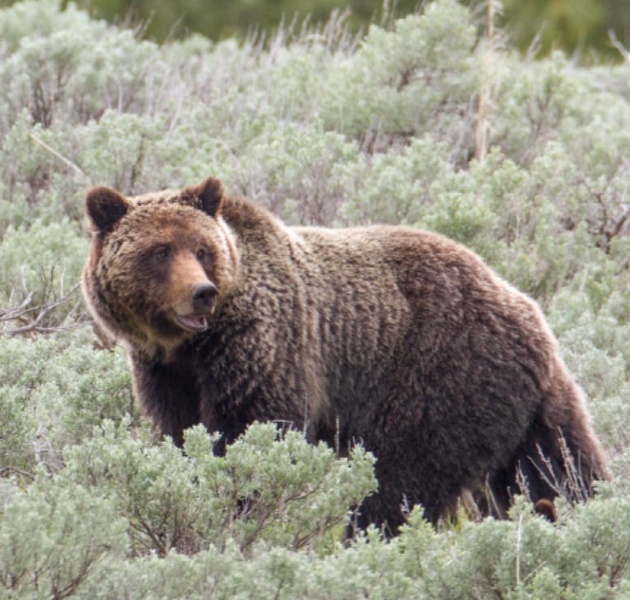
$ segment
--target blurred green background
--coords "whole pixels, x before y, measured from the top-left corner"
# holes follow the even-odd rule
[[[402,16],[413,12],[425,2],[413,0],[265,0],[77,0],[76,4],[89,10],[93,16],[119,23],[144,24],[144,35],[160,42],[172,37],[179,37],[195,31],[216,40],[234,36],[241,37],[253,32],[269,32],[275,30],[281,22],[299,24],[308,18],[312,22],[326,21],[332,10],[349,10],[348,18],[352,29],[358,31],[374,22],[381,23],[386,15]],[[498,22],[510,35],[512,44],[524,52],[536,41],[537,57],[546,56],[552,49],[562,49],[570,56],[587,63],[624,60],[622,54],[611,41],[611,33],[626,49],[630,47],[630,0],[504,0]],[[464,4],[477,6],[481,14],[485,3],[480,0],[464,0]],[[0,5],[12,4],[15,0],[0,0]]]

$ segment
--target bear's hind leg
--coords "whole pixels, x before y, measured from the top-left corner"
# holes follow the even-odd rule
[[[592,428],[579,390],[570,378],[564,365],[559,365],[555,379],[550,387],[538,413],[528,428],[525,438],[518,447],[506,467],[493,474],[489,479],[490,503],[504,512],[508,510],[513,495],[523,493],[535,504],[562,496],[573,502],[585,500],[593,495],[593,483],[598,480],[605,480],[609,478],[604,452]]]
[[[505,518],[515,495],[524,493],[534,504],[542,499],[552,499],[561,494],[566,480],[566,471],[558,443],[554,442],[552,432],[536,418],[530,425],[525,438],[517,448],[506,467],[496,472],[490,476],[482,493],[479,503],[482,514]]]

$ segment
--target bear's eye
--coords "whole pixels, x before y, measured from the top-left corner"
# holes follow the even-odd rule
[[[200,248],[197,252],[196,256],[199,261],[203,261],[205,260],[209,257],[209,253],[207,249],[205,248]]]
[[[166,246],[162,246],[156,248],[153,253],[154,258],[159,262],[167,262],[171,255],[171,249]]]

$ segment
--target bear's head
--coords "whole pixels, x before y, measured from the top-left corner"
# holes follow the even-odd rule
[[[113,189],[102,187],[92,189],[87,194],[86,207],[93,231],[91,252],[83,274],[83,291],[89,307],[97,322],[115,337],[121,338],[134,348],[152,353],[172,350],[185,341],[207,329],[215,311],[229,292],[235,279],[238,262],[234,237],[221,217],[221,209],[224,202],[223,186],[218,180],[210,178],[197,186],[187,187],[180,191],[168,191],[127,199]]]

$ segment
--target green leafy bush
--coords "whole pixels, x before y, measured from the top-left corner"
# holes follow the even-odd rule
[[[13,313],[4,314],[5,325],[4,331],[13,333],[23,331],[45,330],[63,322],[71,315],[77,313],[77,306],[80,302],[78,283],[88,246],[84,237],[78,235],[69,221],[63,220],[45,225],[40,221],[35,221],[29,226],[21,226],[15,230],[11,225],[5,233],[0,248],[0,302],[3,306],[12,307]]]
[[[127,362],[122,351],[108,352],[91,348],[88,330],[76,333],[26,340],[19,337],[0,336],[0,420],[3,424],[0,440],[0,467],[9,473],[19,470],[32,471],[36,465],[41,463],[56,472],[63,465],[62,453],[65,446],[75,444],[90,436],[94,426],[107,418],[119,422],[128,414],[135,415]]]
[[[3,499],[0,509],[0,585],[3,589],[3,597],[62,598],[74,597],[88,579],[93,584],[112,576],[111,568],[115,559],[126,556],[127,544],[124,520],[116,515],[110,502],[95,496],[88,490],[79,486],[60,486],[46,482],[30,487],[28,491],[14,491]]]
[[[227,450],[225,457],[215,457],[212,450],[215,441],[201,425],[187,432],[184,448],[185,454],[170,443],[148,447],[142,441],[127,434],[128,424],[123,423],[119,430],[109,421],[101,432],[78,446],[68,449],[64,455],[66,467],[60,477],[91,487],[94,493],[112,497],[118,509],[129,521],[134,554],[143,555],[152,552],[164,557],[171,549],[190,555],[213,546],[223,548],[230,540],[244,551],[260,540],[279,546],[298,549],[319,544],[335,527],[346,524],[349,507],[357,504],[374,489],[373,459],[359,447],[353,450],[349,459],[337,459],[332,449],[324,445],[312,446],[306,442],[301,433],[288,431],[277,441],[278,432],[272,424],[253,426]]]

